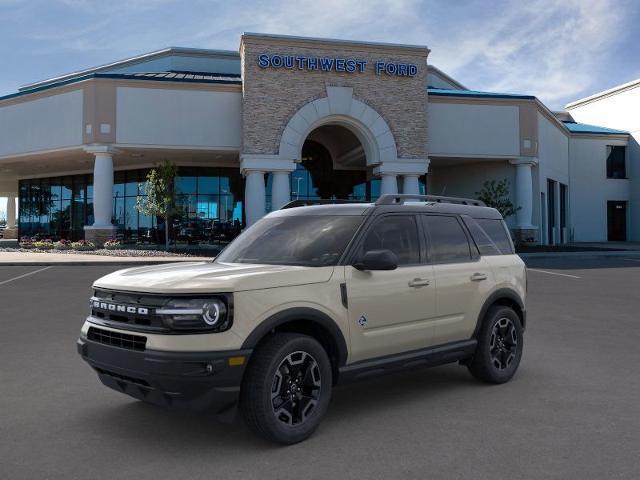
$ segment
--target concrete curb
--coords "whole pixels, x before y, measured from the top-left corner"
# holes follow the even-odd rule
[[[572,252],[547,252],[523,253],[517,254],[524,259],[546,258],[577,257],[594,257],[598,258],[609,257],[629,257],[640,258],[640,250],[627,250],[625,251],[594,251]]]

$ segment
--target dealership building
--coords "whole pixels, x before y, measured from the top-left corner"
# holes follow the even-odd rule
[[[572,103],[562,112],[552,112],[533,95],[474,91],[428,63],[429,48],[417,46],[246,33],[241,38],[239,52],[182,48],[170,48],[23,86],[18,92],[0,98],[0,196],[9,197],[5,237],[32,236],[102,241],[111,237],[134,243],[158,242],[162,220],[141,214],[135,207],[149,169],[167,159],[179,166],[176,182],[178,212],[171,225],[174,240],[189,243],[224,243],[265,214],[294,199],[336,198],[370,201],[385,193],[400,193],[476,197],[486,180],[508,180],[510,199],[519,210],[506,220],[516,239],[544,244],[640,240],[640,198],[637,192],[640,130],[640,80]]]

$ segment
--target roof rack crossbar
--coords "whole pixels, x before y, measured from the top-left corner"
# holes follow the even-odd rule
[[[305,206],[321,205],[342,204],[356,204],[371,203],[366,201],[353,200],[335,199],[299,199],[288,202],[279,209],[286,209]]]
[[[375,205],[385,205],[402,204],[410,200],[437,203],[448,203],[465,205],[485,207],[486,205],[483,201],[475,199],[443,196],[410,194],[384,194],[376,201]]]

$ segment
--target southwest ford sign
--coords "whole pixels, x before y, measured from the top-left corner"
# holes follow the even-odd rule
[[[258,65],[262,68],[285,69],[294,70],[336,72],[354,74],[364,73],[369,68],[373,69],[376,75],[380,75],[412,77],[416,75],[418,70],[417,65],[413,64],[376,61],[370,66],[367,60],[349,58],[349,59],[334,57],[312,57],[288,55],[270,54],[260,54],[258,57]]]

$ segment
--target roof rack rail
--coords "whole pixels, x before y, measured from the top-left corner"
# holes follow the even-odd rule
[[[281,209],[286,209],[305,206],[321,205],[342,204],[356,204],[371,203],[371,202],[355,200],[333,199],[307,199],[303,200],[300,199],[291,201],[280,208]]]
[[[448,203],[465,205],[485,207],[486,205],[483,201],[474,199],[454,197],[427,195],[399,194],[384,194],[376,201],[375,205],[385,205],[402,204],[406,201],[412,200],[439,203]]]

